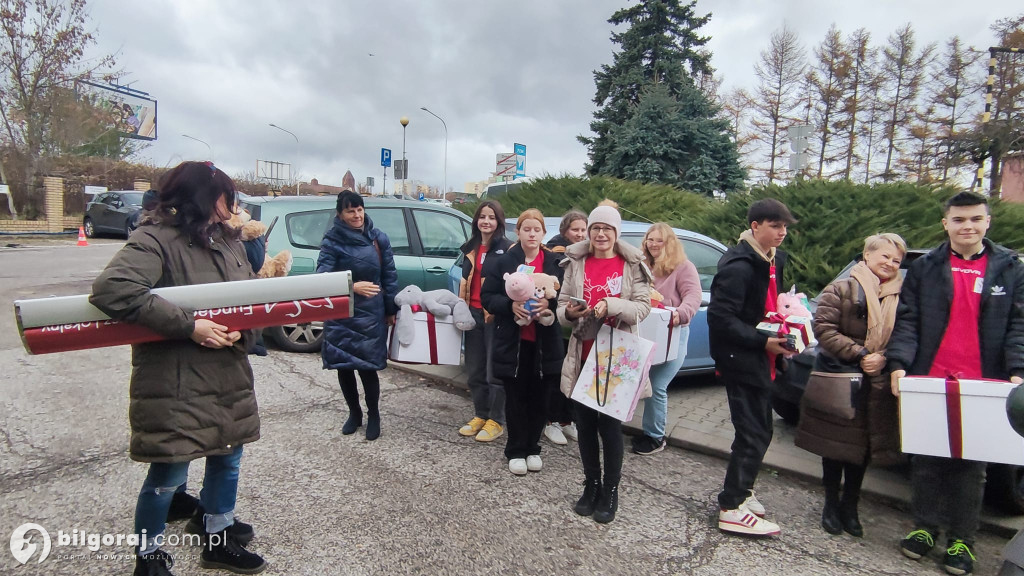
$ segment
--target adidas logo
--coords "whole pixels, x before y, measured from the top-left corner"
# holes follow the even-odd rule
[[[1006,294],[1003,287],[1001,286],[992,286],[991,289],[991,295],[994,296],[1001,296]]]

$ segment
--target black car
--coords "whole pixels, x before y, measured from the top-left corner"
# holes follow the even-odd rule
[[[817,354],[817,347],[811,346],[789,361],[787,370],[778,374],[774,384],[772,402],[774,410],[785,422],[795,426],[800,420],[800,402]],[[1003,511],[1018,514],[1024,513],[1024,492],[1021,488],[1021,482],[1024,478],[1024,467],[1002,464],[990,463],[987,469],[986,499]],[[908,267],[915,259],[926,254],[928,250],[914,249],[908,251],[901,264],[901,275],[905,275]],[[848,278],[854,265],[861,260],[859,256],[844,268],[833,281]],[[813,298],[810,303],[811,312],[816,310],[817,298]]]
[[[98,194],[87,205],[83,221],[84,231],[87,237],[92,238],[100,234],[111,234],[128,236],[137,224],[136,214],[141,208],[144,191],[111,191]]]

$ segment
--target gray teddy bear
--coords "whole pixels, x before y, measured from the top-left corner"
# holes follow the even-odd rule
[[[472,330],[476,325],[467,303],[449,290],[442,289],[423,292],[418,286],[409,285],[395,296],[395,304],[400,307],[395,324],[395,334],[400,344],[406,346],[411,344],[415,332],[412,305],[419,305],[437,318],[446,318],[453,315],[453,322],[457,329],[464,331]]]

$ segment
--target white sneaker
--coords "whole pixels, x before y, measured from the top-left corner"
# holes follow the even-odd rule
[[[720,510],[718,526],[720,530],[732,533],[765,536],[772,536],[780,534],[780,529],[778,525],[767,520],[758,517],[742,506],[732,510]]]
[[[557,445],[567,445],[567,440],[559,423],[550,423],[543,429],[544,436],[553,443]]]
[[[578,433],[577,428],[574,422],[567,425],[561,426],[561,430],[564,436],[569,439],[574,441],[578,441]]]
[[[537,472],[541,470],[543,466],[542,458],[538,455],[530,455],[525,459],[527,470],[533,472]]]
[[[759,517],[764,518],[766,514],[766,510],[762,503],[758,501],[752,489],[751,494],[741,505],[741,508],[745,508],[752,513]]]
[[[509,460],[508,467],[510,472],[515,475],[526,475],[528,472],[528,467],[527,460],[522,458],[517,458]]]

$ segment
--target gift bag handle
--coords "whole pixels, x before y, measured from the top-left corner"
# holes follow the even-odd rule
[[[599,374],[600,374],[600,367],[597,361],[598,355],[595,349],[595,374],[594,379],[595,385],[595,399],[598,405],[602,407],[606,405],[608,399],[610,376],[612,361],[613,340],[614,336],[615,328],[608,324],[610,330],[609,339],[609,349],[604,390],[604,396],[602,400],[601,389]],[[595,339],[595,347],[597,343]]]

